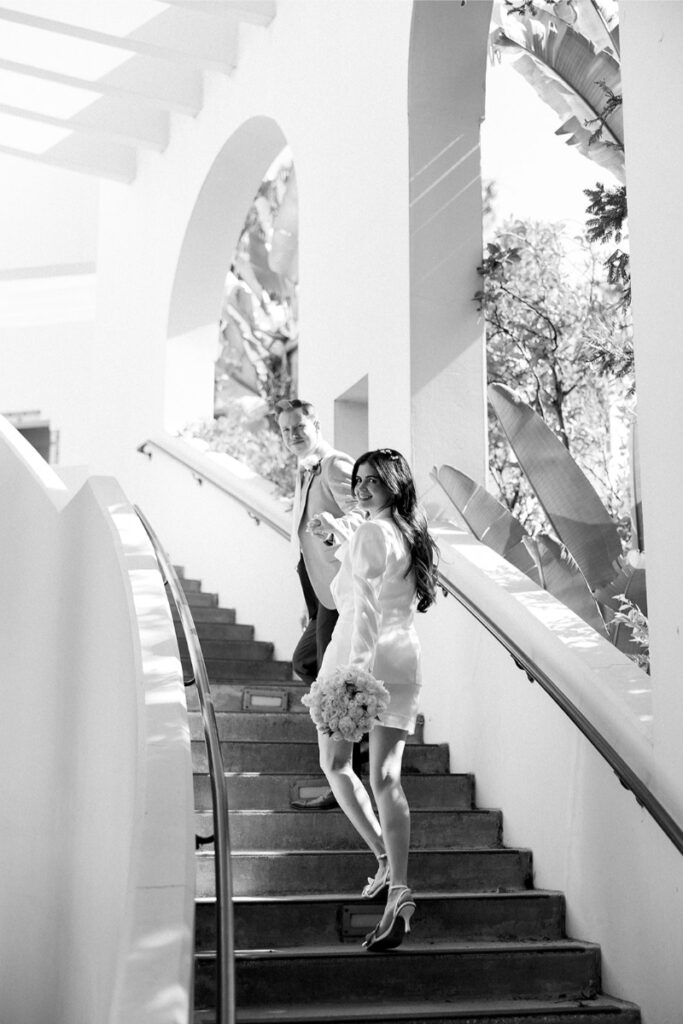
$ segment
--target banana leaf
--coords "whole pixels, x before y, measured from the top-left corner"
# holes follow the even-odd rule
[[[269,263],[269,255],[264,240],[255,228],[249,233],[248,246],[249,260],[255,276],[262,288],[270,295],[280,299],[286,296],[288,289],[281,275],[273,272]]]
[[[557,536],[576,562],[592,591],[609,584],[619,574],[622,546],[617,528],[593,487],[561,442],[540,417],[505,385],[493,382],[488,388],[488,397],[522,469],[525,474]]]
[[[637,419],[633,419],[631,426],[629,441],[631,476],[631,511],[633,542],[634,547],[641,552],[645,550],[644,526],[643,520],[639,445],[637,423]]]
[[[538,566],[542,586],[604,637],[607,637],[607,629],[596,600],[593,596],[583,575],[577,565],[566,553],[561,545],[548,535],[541,534],[534,538],[529,537],[525,542],[534,556]]]
[[[567,135],[568,144],[576,146],[583,155],[611,171],[622,183],[625,179],[623,146],[624,140],[622,108],[618,106],[608,117],[600,139],[592,138],[607,97],[600,83],[617,95],[622,91],[619,62],[605,49],[548,12],[539,9],[534,17],[500,16],[491,37],[492,46],[504,56],[509,56],[516,71],[524,77],[539,95],[564,121],[556,134]]]
[[[646,573],[644,568],[631,566],[628,562],[624,562],[618,575],[606,586],[597,590],[595,596],[599,603],[607,609],[618,611],[620,606],[619,596],[623,595],[642,612],[645,617],[648,613],[646,579]]]
[[[605,16],[599,3],[594,0],[583,0],[574,6],[576,21],[574,29],[590,40],[598,50],[605,49],[609,52],[619,61],[620,55],[619,27],[616,21],[611,22]]]
[[[298,191],[295,170],[291,170],[281,205],[273,223],[273,235],[268,259],[270,267],[274,272],[287,278],[292,281],[296,281],[298,276]]]
[[[443,465],[438,469],[433,470],[432,477],[439,484],[458,511],[474,536],[499,554],[539,585],[540,579],[536,564],[524,542],[530,538],[519,521],[495,498],[468,476],[448,465]]]

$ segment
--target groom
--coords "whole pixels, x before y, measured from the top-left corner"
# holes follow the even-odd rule
[[[284,446],[297,457],[297,476],[293,506],[292,543],[298,554],[297,568],[308,612],[309,620],[292,656],[293,669],[304,682],[310,684],[317,678],[319,665],[330,640],[338,615],[330,589],[330,584],[339,567],[333,547],[305,530],[309,519],[323,510],[338,518],[344,516],[361,519],[351,488],[351,477],[354,461],[349,455],[333,448],[323,439],[317,413],[311,403],[294,399],[278,403],[278,422]],[[292,806],[307,809],[324,809],[337,806],[330,792],[313,798],[293,801]]]

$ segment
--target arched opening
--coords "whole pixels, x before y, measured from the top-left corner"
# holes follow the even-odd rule
[[[165,396],[165,429],[175,433],[192,420],[214,416],[215,364],[219,354],[218,332],[226,278],[234,259],[236,244],[243,230],[246,216],[269,168],[288,143],[274,119],[258,116],[244,123],[226,142],[213,164],[196,201],[183,241],[175,276],[168,318]]]

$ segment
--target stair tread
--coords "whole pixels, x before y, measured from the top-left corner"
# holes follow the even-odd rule
[[[450,955],[454,954],[511,953],[565,952],[569,954],[586,951],[591,952],[599,950],[599,944],[583,940],[568,938],[542,940],[480,940],[447,942],[442,940],[425,942],[407,940],[397,949],[373,953],[373,959],[401,956],[433,956],[437,954]],[[269,949],[244,949],[235,951],[236,959],[271,960],[275,958],[290,960],[311,959],[322,960],[331,959],[352,959],[368,955],[362,947],[352,943],[331,945],[282,947]],[[216,957],[213,953],[202,951],[195,953],[195,958],[209,960]]]
[[[322,816],[326,819],[338,817],[345,817],[343,812],[339,807],[320,810],[310,809],[304,812],[296,808],[287,807],[278,809],[249,808],[235,809],[229,809],[229,815],[271,818],[277,816],[287,816],[287,818],[300,818],[308,820]],[[483,816],[500,815],[500,809],[483,807],[463,808],[418,808],[411,808],[411,815],[419,816],[430,815],[451,815],[455,816],[466,815],[473,817],[479,815]],[[195,810],[195,819],[212,818],[212,810]]]
[[[266,778],[270,777],[277,778],[285,777],[293,780],[302,779],[319,779],[323,785],[326,779],[322,774],[318,776],[304,771],[292,771],[284,770],[275,772],[263,771],[235,771],[225,770],[224,775],[230,778]],[[410,776],[414,778],[425,779],[425,780],[451,778],[459,780],[471,780],[473,777],[471,773],[460,773],[424,772],[417,776]],[[208,771],[194,769],[193,774],[197,777],[204,777],[208,775]]]
[[[601,995],[589,1000],[502,999],[443,1001],[417,1002],[389,1001],[381,1005],[372,1004],[370,1012],[372,1020],[391,1024],[405,1020],[427,1020],[446,1016],[454,1020],[466,1017],[488,1017],[495,1014],[501,1017],[517,1017],[521,1014],[541,1017],[545,1015],[564,1016],[568,1019],[588,1010],[597,1015],[613,1016],[618,1012],[637,1010],[635,1005],[606,995]],[[240,1024],[261,1024],[272,1020],[321,1021],[336,1021],[368,1020],[368,1008],[361,1005],[349,1005],[341,1006],[337,1003],[318,1002],[307,999],[305,1003],[269,1004],[267,1008],[251,1007],[237,1010],[237,1019]],[[212,1024],[215,1018],[211,1011],[195,1015],[195,1024]]]
[[[346,847],[333,849],[299,848],[295,850],[269,849],[262,849],[231,851],[231,855],[236,857],[253,856],[271,858],[314,854],[320,856],[372,856],[366,848],[356,847]],[[494,855],[528,853],[532,852],[528,847],[514,846],[463,846],[454,851],[451,846],[431,845],[414,851],[421,854],[430,853],[446,854],[450,856],[471,852]],[[213,852],[198,850],[196,857],[207,856],[213,857]]]
[[[468,891],[440,891],[415,888],[413,892],[417,900],[425,902],[449,899],[460,901],[479,899],[499,900],[524,898],[541,900],[561,898],[564,894],[558,890],[523,889],[514,891],[494,892],[474,890]],[[273,895],[263,896],[233,896],[233,904],[287,904],[341,902],[367,905],[369,909],[375,907],[382,909],[376,902],[362,899],[357,892],[341,892]],[[194,902],[211,905],[216,903],[216,896],[197,896]]]

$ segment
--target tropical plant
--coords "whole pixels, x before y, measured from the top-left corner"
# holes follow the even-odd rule
[[[506,0],[506,4],[495,4],[492,22],[491,44],[498,57],[508,57],[517,71],[530,83],[542,100],[558,114],[562,122],[556,133],[590,159],[611,171],[619,181],[624,181],[624,143],[620,88],[619,41],[615,20],[606,16],[603,9],[609,4],[588,0],[578,3],[553,0],[515,3]]]
[[[627,214],[626,187],[622,185],[608,189],[599,181],[594,189],[585,189],[584,193],[590,201],[586,211],[590,216],[586,226],[588,239],[593,242],[605,243],[613,240],[617,243],[621,242],[624,234]],[[618,247],[609,254],[604,262],[608,275],[608,283],[621,289],[622,293],[618,306],[625,307],[630,306],[631,298],[630,255]],[[632,347],[629,371],[633,368]]]
[[[627,439],[632,375],[595,374],[596,363],[605,352],[616,353],[622,336],[630,334],[630,326],[623,314],[612,308],[610,286],[600,280],[599,257],[593,248],[580,239],[567,239],[561,225],[510,220],[494,232],[479,271],[483,283],[475,297],[486,318],[488,381],[503,381],[516,390],[551,427],[591,479],[607,505],[616,515],[626,486]],[[489,468],[506,506],[535,531],[546,528],[535,500],[507,444],[499,421],[492,409],[489,418]],[[621,441],[610,427],[621,420]]]
[[[643,630],[647,609],[644,569],[640,552],[626,552],[618,525],[610,516],[587,477],[572,458],[564,444],[533,409],[504,385],[496,382],[488,387],[489,400],[520,465],[543,510],[552,532],[530,536],[506,508],[468,477],[447,465],[434,470],[434,478],[440,484],[473,534],[550,592],[627,654],[633,654],[634,630]],[[625,600],[639,612],[631,616],[624,612]]]
[[[242,398],[230,402],[219,417],[199,420],[187,425],[179,435],[202,445],[206,450],[226,453],[241,462],[273,484],[275,491],[279,496],[287,499],[293,497],[296,466],[296,458],[284,451],[279,434],[271,429],[265,403],[258,399]]]
[[[559,115],[562,123],[556,132],[585,156],[611,172],[622,184],[610,189],[597,182],[595,190],[584,190],[590,202],[586,211],[590,217],[587,226],[589,239],[607,240],[610,236],[609,227],[615,212],[619,215],[617,227],[611,227],[617,242],[621,241],[626,211],[623,116],[622,107],[617,0],[505,0],[494,5],[491,39],[492,49],[500,58],[509,57],[515,69],[529,82],[541,99]],[[621,290],[619,305],[628,306],[630,302],[629,254],[621,248],[615,248],[604,261],[611,282]]]
[[[280,399],[290,397],[296,386],[296,358],[298,343],[297,258],[298,245],[296,176],[290,155],[285,151],[267,173],[248,212],[225,284],[220,321],[221,352],[216,363],[215,402],[216,413],[220,414],[234,395],[248,393],[263,398],[271,411]]]

